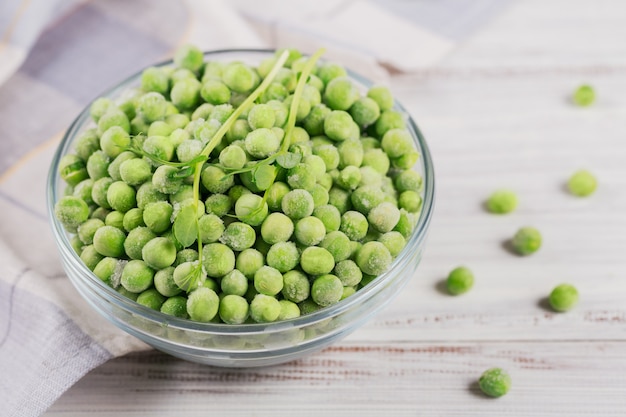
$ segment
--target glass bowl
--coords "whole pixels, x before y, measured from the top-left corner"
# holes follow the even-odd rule
[[[81,132],[92,124],[88,106],[78,115],[65,134],[54,156],[49,172],[47,194],[47,205],[53,231],[64,268],[74,286],[93,308],[115,325],[157,349],[183,359],[209,365],[228,367],[243,367],[264,366],[290,361],[317,351],[342,338],[360,326],[394,298],[412,277],[421,259],[434,204],[434,174],[432,161],[426,142],[415,123],[399,103],[395,101],[395,109],[406,116],[408,129],[421,156],[416,168],[423,175],[423,206],[414,230],[402,252],[396,257],[390,269],[347,298],[333,305],[301,317],[273,323],[233,325],[195,322],[174,317],[146,307],[122,295],[99,279],[86,267],[72,248],[70,238],[54,215],[55,202],[63,195],[63,183],[58,172],[59,160],[72,149],[74,141]],[[205,60],[230,61],[238,60],[255,65],[275,52],[270,50],[221,50],[205,52]],[[140,71],[105,92],[102,96],[116,99],[124,90],[140,85]],[[372,85],[370,81],[349,70],[349,75],[363,91]],[[169,60],[155,66],[167,66],[173,62]]]

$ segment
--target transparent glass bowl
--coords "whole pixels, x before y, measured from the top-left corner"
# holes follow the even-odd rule
[[[407,126],[422,157],[415,168],[423,175],[423,207],[412,236],[389,270],[349,297],[331,306],[298,318],[267,324],[254,324],[232,325],[194,322],[170,316],[143,306],[123,296],[95,276],[82,262],[70,245],[70,238],[54,215],[55,202],[63,195],[64,184],[58,173],[59,160],[72,150],[74,141],[81,132],[92,124],[88,105],[70,125],[55,154],[49,171],[47,201],[49,216],[64,268],[75,287],[94,309],[115,325],[157,349],[183,359],[209,365],[228,367],[242,367],[265,366],[293,360],[319,350],[342,338],[360,326],[394,298],[411,278],[420,262],[432,213],[434,200],[434,173],[431,157],[426,143],[418,128],[402,106],[396,102],[394,108],[407,116]],[[204,53],[206,59],[228,62],[236,60],[256,64],[274,53],[268,50],[223,50]],[[106,92],[102,96],[116,99],[124,90],[140,85],[140,71]],[[350,71],[349,75],[364,92],[373,83]],[[170,60],[156,65],[164,66],[172,64]]]

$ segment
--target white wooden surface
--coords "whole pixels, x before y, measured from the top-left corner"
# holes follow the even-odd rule
[[[291,415],[295,414],[433,416],[621,416],[626,415],[626,226],[626,4],[622,0],[521,0],[460,48],[440,66],[418,74],[395,76],[392,89],[414,116],[429,141],[436,162],[438,195],[436,211],[423,263],[403,294],[366,326],[325,351],[302,360],[270,368],[246,370],[223,370],[187,363],[153,351],[134,354],[110,362],[91,372],[58,400],[44,416],[197,416],[239,412],[248,415]],[[532,257],[521,258],[508,253],[501,244],[523,225],[534,225],[544,233],[544,247]],[[495,366],[507,368],[514,384],[508,396],[495,400],[483,397],[477,388],[476,379],[484,369]],[[522,200],[518,212],[502,218],[486,214],[480,206],[484,198],[498,186],[515,189]],[[569,314],[555,314],[546,309],[544,297],[559,282],[575,283],[581,294],[581,304]],[[471,267],[477,276],[475,288],[468,294],[454,298],[442,293],[439,284],[449,270],[462,263]],[[572,172],[584,166],[599,177],[599,191],[590,199],[577,199],[567,194],[562,186]],[[568,104],[568,94],[583,81],[594,85],[599,100],[592,108],[581,109]]]

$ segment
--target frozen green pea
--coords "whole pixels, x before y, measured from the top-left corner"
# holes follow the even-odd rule
[[[350,240],[343,232],[339,231],[332,231],[325,236],[319,245],[321,247],[329,251],[332,255],[334,259],[335,263],[348,259],[351,255],[351,249]]]
[[[310,193],[303,189],[297,189],[288,192],[282,199],[281,206],[283,213],[285,214],[293,220],[297,220],[312,215],[314,208],[314,201]]]
[[[338,209],[334,205],[326,204],[315,208],[312,214],[316,217],[320,219],[324,225],[327,233],[339,230],[341,222],[341,214]]]
[[[200,155],[203,149],[203,145],[201,141],[194,139],[188,139],[183,141],[177,146],[176,151],[177,158],[181,162],[188,162]]]
[[[289,186],[284,183],[279,181],[275,181],[266,191],[266,195],[268,207],[270,211],[275,212],[281,210],[282,199],[290,190]]]
[[[136,144],[140,144],[145,139],[144,135],[148,132],[149,128],[149,123],[140,112],[134,118],[130,120],[130,135],[137,135],[131,141]]]
[[[125,233],[125,230],[123,226],[123,221],[124,213],[117,211],[110,211],[106,216],[104,221],[106,226],[112,226],[119,229],[123,232]]]
[[[242,273],[246,278],[252,279],[257,270],[262,267],[265,263],[265,258],[263,254],[259,251],[255,249],[251,248],[247,248],[242,251],[237,255],[236,260],[236,269]]]
[[[108,189],[113,182],[113,180],[109,177],[104,177],[95,181],[92,188],[92,195],[91,195],[93,202],[99,206],[108,209],[112,209],[107,199]]]
[[[580,197],[586,197],[594,193],[597,187],[597,181],[594,175],[590,172],[586,170],[579,170],[570,177],[568,181],[567,186],[571,194]]]
[[[147,92],[151,92],[154,91],[163,94],[167,94],[169,87],[169,76],[163,69],[155,67],[150,67],[142,72],[141,79],[141,89]]]
[[[384,201],[384,195],[380,188],[373,186],[366,185],[358,188],[350,195],[350,200],[354,208],[359,212],[365,215],[368,215],[370,211]]]
[[[319,181],[325,175],[326,171],[326,166],[324,160],[320,157],[316,155],[308,155],[303,158],[302,163],[313,175],[315,181]],[[299,164],[292,169],[296,169]],[[294,173],[297,173],[297,169]]]
[[[275,212],[277,213],[271,213],[264,221],[261,228],[261,235],[267,243],[272,244],[288,241],[294,231],[294,224],[290,218],[282,213]]]
[[[320,135],[324,134],[324,126],[325,120],[332,110],[324,104],[317,104],[311,108],[309,113],[302,123],[304,128],[309,135],[314,136]]]
[[[158,191],[151,182],[144,182],[138,189],[136,195],[137,207],[141,209],[145,209],[148,204],[167,200],[167,195]]]
[[[184,115],[178,115],[174,115],[168,116],[166,120],[174,129],[169,136],[170,140],[177,149],[182,142],[190,139],[192,135],[183,128],[189,123],[189,119]]]
[[[242,195],[247,194],[252,192],[244,186],[242,185],[237,184],[232,187],[228,190],[228,195],[232,202],[235,203]]]
[[[232,143],[238,140],[244,140],[251,131],[252,130],[246,120],[239,119],[234,122],[229,129],[226,134],[226,139],[228,143]]]
[[[399,157],[392,159],[391,162],[393,167],[402,170],[407,170],[412,169],[415,164],[418,160],[420,156],[419,152],[412,150]]]
[[[569,284],[560,284],[553,289],[549,296],[549,304],[555,311],[560,312],[565,312],[570,310],[578,303],[579,299],[579,294],[577,289],[573,286]]]
[[[344,287],[350,287],[358,285],[361,282],[363,275],[360,269],[356,263],[352,260],[347,259],[341,261],[336,264],[333,270],[334,275],[339,279]]]
[[[313,199],[314,203],[314,207],[318,207],[324,205],[326,205],[329,201],[329,194],[326,188],[320,184],[315,184],[309,191]]]
[[[495,214],[506,214],[511,212],[515,210],[518,204],[518,199],[516,194],[510,190],[502,189],[496,191],[490,195],[485,204],[488,211]]]
[[[109,175],[113,180],[118,181],[122,180],[121,173],[121,166],[125,161],[134,159],[138,159],[136,155],[132,152],[128,151],[124,151],[119,154],[109,165],[107,169]]]
[[[203,103],[194,110],[191,114],[190,121],[184,128],[190,135],[194,134],[195,130],[200,124],[209,119],[213,110],[215,106],[209,103]]]
[[[59,171],[61,178],[71,186],[75,186],[89,177],[89,175],[84,161],[76,155],[69,154],[62,157],[59,163]]]
[[[414,149],[412,137],[408,131],[404,128],[389,129],[383,136],[381,142],[381,146],[390,158],[397,158],[413,151]]]
[[[283,273],[287,272],[295,268],[298,264],[300,256],[299,252],[296,246],[293,242],[278,242],[270,247],[267,253],[266,260],[267,264],[272,267]]]
[[[325,307],[337,303],[341,298],[343,294],[343,286],[339,278],[331,274],[325,274],[315,279],[311,286],[311,296],[314,302],[319,305]]]
[[[159,120],[154,122],[150,124],[147,134],[149,136],[169,136],[172,132],[175,129],[164,121]]]
[[[182,296],[174,296],[165,300],[161,306],[160,311],[165,314],[179,318],[186,319],[190,317],[187,311],[187,298]]]
[[[208,120],[197,119],[193,126],[193,130],[192,134],[194,139],[200,140],[204,147],[212,139],[221,126],[221,122],[212,118]],[[213,115],[215,112],[215,107],[211,114]]]
[[[69,232],[75,232],[79,226],[89,218],[89,207],[85,201],[75,196],[63,196],[55,205],[55,216]]]
[[[151,136],[146,138],[142,145],[142,149],[148,154],[159,159],[167,161],[171,161],[174,155],[175,150],[173,144],[168,137],[162,136]]]
[[[164,296],[168,297],[172,297],[178,295],[183,291],[176,285],[173,276],[175,268],[173,266],[169,266],[156,272],[154,275],[153,280],[154,285],[157,291]]]
[[[157,92],[149,92],[140,97],[138,101],[138,109],[141,113],[144,119],[149,123],[162,119],[166,116],[167,108],[167,102],[164,96]]]
[[[200,217],[198,221],[198,226],[200,235],[203,243],[213,243],[218,241],[222,235],[225,229],[224,223],[221,218],[214,214],[205,214]]]
[[[342,214],[351,209],[352,207],[351,199],[351,195],[349,192],[338,187],[332,187],[329,191],[329,204],[335,207]]]
[[[323,307],[315,303],[312,299],[308,299],[301,302],[298,305],[301,312],[301,315],[306,315],[311,314],[321,309]]]
[[[417,172],[412,170],[401,171],[401,173],[395,177],[394,182],[396,188],[399,193],[409,190],[417,192],[421,189],[422,185],[422,179],[421,175]]]
[[[342,300],[349,297],[350,296],[355,294],[357,289],[357,287],[355,286],[344,286],[343,289],[343,291],[341,299]]]
[[[367,97],[375,101],[381,111],[390,110],[393,106],[394,102],[393,97],[390,91],[387,87],[379,85],[375,85],[370,88],[367,93]]]
[[[102,116],[108,112],[109,108],[114,107],[114,105],[110,98],[102,97],[94,100],[90,106],[90,115],[95,122],[97,123]]]
[[[228,324],[241,324],[245,322],[248,317],[249,311],[249,305],[245,298],[241,296],[232,294],[229,294],[221,299],[219,307],[219,315],[222,321]]]
[[[176,257],[176,259],[173,264],[174,267],[186,262],[192,262],[197,261],[199,257],[198,252],[194,249],[190,248],[186,248],[178,251]]]
[[[233,295],[244,296],[248,289],[248,278],[241,272],[237,269],[234,269],[223,277],[220,282],[220,286],[223,293],[227,295]]]
[[[392,257],[387,248],[382,243],[375,241],[370,241],[363,245],[356,255],[355,261],[362,271],[363,273],[371,275],[377,275],[381,274],[387,270],[391,264],[392,260]]]
[[[219,168],[214,166],[208,165],[203,170],[201,174],[201,180],[203,185],[209,192],[213,193],[217,193],[224,194],[228,189],[234,185],[234,177],[231,175],[227,175],[223,170]]]
[[[204,322],[209,322],[217,315],[220,303],[219,296],[211,289],[204,287],[200,287],[190,292],[187,302],[187,310],[190,318],[195,321]]]
[[[258,293],[268,295],[274,296],[282,291],[283,283],[283,278],[280,271],[270,266],[263,266],[257,270],[254,276],[254,285]]]
[[[337,177],[336,181],[337,185],[344,189],[348,190],[352,190],[356,189],[359,185],[361,181],[361,172],[358,167],[354,166],[347,166],[340,171]]]
[[[331,253],[325,249],[320,247],[313,246],[305,249],[301,254],[300,263],[302,269],[307,273],[313,275],[321,275],[330,273],[335,265],[334,259]]]
[[[158,201],[156,202],[149,203],[144,207],[143,218],[144,222],[149,229],[155,233],[162,233],[171,227],[171,217],[173,213],[173,209],[172,205],[165,201]]]
[[[165,268],[173,264],[176,258],[176,248],[170,239],[163,237],[155,237],[145,244],[142,249],[142,258],[146,263],[149,266],[157,270]]]
[[[181,263],[174,268],[173,275],[173,280],[177,287],[184,291],[189,292],[201,287],[208,288],[215,290],[216,287],[214,282],[208,280],[206,270],[199,265],[197,260],[193,261],[189,261]]]
[[[303,189],[308,190],[312,188],[316,182],[316,178],[315,173],[311,170],[310,166],[304,163],[299,163],[294,167],[289,169],[287,173],[287,182],[292,189]]]
[[[289,92],[285,86],[282,83],[272,82],[263,93],[260,98],[260,103],[267,103],[270,101],[284,101],[289,94]]]
[[[93,246],[98,252],[104,256],[111,257],[121,257],[124,253],[124,243],[126,236],[121,230],[115,227],[106,225],[97,229],[93,237]]]
[[[579,106],[584,107],[589,106],[594,103],[595,99],[595,92],[593,88],[589,85],[580,85],[574,92],[572,98],[573,103]]]
[[[102,220],[103,222],[110,211],[111,210],[101,207],[97,207],[92,213],[90,218],[96,218]]]
[[[411,213],[410,213],[403,209],[400,209],[400,218],[397,223],[393,230],[401,233],[404,238],[407,239],[411,236],[416,220],[415,216]]]
[[[249,132],[245,139],[245,143],[246,151],[252,156],[259,159],[268,157],[278,151],[280,146],[280,140],[271,129],[265,128],[260,128]]]
[[[83,247],[80,253],[80,257],[83,262],[89,269],[93,271],[100,261],[104,258],[101,254],[97,252],[93,245],[88,245]]]
[[[318,70],[317,75],[322,81],[327,86],[331,80],[340,77],[344,77],[348,75],[344,67],[338,64],[330,62],[327,62],[320,66]]]
[[[326,105],[334,110],[347,110],[359,99],[359,91],[351,80],[347,77],[335,77],[326,86],[323,99]]]
[[[166,194],[173,194],[179,191],[182,184],[183,178],[179,178],[177,175],[179,171],[178,168],[166,165],[162,165],[157,167],[152,177],[152,183],[157,191]]]
[[[235,213],[238,219],[245,223],[255,226],[260,226],[268,215],[269,210],[267,204],[263,199],[263,198],[255,194],[250,193],[241,196],[235,203]]]
[[[367,97],[363,97],[359,99],[350,107],[349,112],[353,118],[354,122],[363,127],[368,126],[376,122],[376,121],[380,115],[380,109],[378,103],[374,99]]]
[[[295,236],[297,241],[303,245],[308,246],[316,245],[324,239],[326,231],[324,223],[316,217],[312,216],[309,216],[297,221],[295,225]]]
[[[124,250],[127,255],[132,259],[142,259],[142,250],[146,243],[147,243],[156,237],[156,235],[146,227],[140,226],[130,231],[124,242]]]
[[[417,192],[409,190],[410,191],[405,191],[400,194],[398,198],[398,207],[404,209],[412,213],[416,213],[420,210],[422,205],[422,201],[421,197]]]
[[[207,214],[213,214],[219,217],[222,217],[228,213],[231,209],[233,204],[231,199],[228,195],[222,194],[211,194],[205,201],[205,206]]]
[[[261,128],[272,128],[275,124],[275,112],[271,105],[264,104],[257,104],[250,109],[247,119],[250,127],[254,130]]]
[[[488,396],[497,398],[503,396],[510,390],[511,384],[511,378],[507,372],[500,368],[492,368],[483,372],[478,381],[479,386],[482,392]]]
[[[378,136],[382,138],[387,131],[394,129],[400,129],[405,128],[406,124],[404,118],[402,114],[396,111],[392,110],[387,110],[382,112],[375,124],[375,131]]]
[[[125,113],[117,108],[111,108],[98,120],[98,132],[101,134],[105,132],[110,128],[114,126],[118,126],[122,128],[125,132],[130,132],[130,123],[128,118]]]
[[[229,102],[231,98],[231,93],[229,88],[223,82],[214,79],[210,79],[203,83],[200,93],[202,98],[207,102],[215,105],[224,104]]]
[[[324,83],[318,76],[314,74],[310,74],[309,77],[307,84],[317,89],[320,93],[323,91],[324,87]]]
[[[235,265],[235,255],[232,249],[225,245],[220,243],[212,243],[204,246],[202,251],[203,257],[203,265],[208,277],[219,278],[225,275],[234,269]]]
[[[125,213],[136,206],[136,193],[134,188],[122,181],[115,181],[107,188],[107,200],[110,206],[115,210],[121,213]]]
[[[131,260],[123,267],[120,284],[127,290],[134,293],[140,293],[146,290],[152,286],[155,272],[144,262],[140,260]]]
[[[243,168],[247,161],[246,152],[239,146],[231,145],[224,148],[220,153],[219,158],[220,164],[229,169],[239,169]]]
[[[332,170],[338,167],[340,160],[339,152],[335,146],[328,144],[324,145],[318,146],[313,147],[313,154],[319,156],[324,162],[326,166],[326,171]]]
[[[245,64],[235,62],[230,64],[229,64],[224,68],[222,76],[222,81],[233,91],[240,93],[244,93],[252,89],[255,83],[255,75],[253,70]]]
[[[107,284],[112,285],[111,278],[115,273],[118,269],[121,261],[113,257],[105,257],[99,261],[93,270],[94,274],[101,280]]]
[[[195,108],[200,98],[201,83],[194,78],[189,78],[174,83],[170,93],[171,102],[179,109],[186,110]]]
[[[281,306],[281,310],[277,320],[281,321],[282,320],[286,320],[296,318],[300,316],[300,310],[297,304],[288,300],[279,300],[280,306]]]
[[[542,241],[542,237],[540,233],[536,228],[530,227],[521,227],[516,233],[513,237],[511,243],[513,248],[518,254],[523,255],[529,255],[537,251],[541,246]]]
[[[240,222],[234,222],[229,224],[220,239],[220,241],[234,250],[239,251],[252,247],[256,239],[256,233],[250,225]]]
[[[309,298],[310,290],[310,282],[305,274],[297,270],[290,270],[283,275],[283,288],[281,292],[284,298],[295,303],[299,303]]]
[[[340,158],[338,168],[343,169],[349,166],[360,167],[363,161],[364,152],[362,144],[359,139],[348,139],[338,144],[337,149]]]
[[[105,177],[108,175],[108,167],[110,163],[110,159],[102,150],[97,150],[91,154],[86,164],[86,168],[90,178],[95,181]]]
[[[365,166],[369,166],[376,170],[379,174],[386,175],[389,170],[390,166],[390,162],[389,158],[385,152],[381,149],[375,148],[377,149],[370,149],[364,152],[362,164]]]
[[[252,320],[258,323],[263,323],[276,321],[280,315],[281,309],[280,303],[275,297],[262,294],[257,294],[250,304],[250,316]]]
[[[75,186],[72,195],[81,199],[89,205],[94,204],[92,197],[92,193],[94,181],[88,178],[82,181]]]
[[[398,256],[406,244],[406,240],[402,234],[396,231],[391,231],[386,233],[385,233],[378,238],[378,241],[382,243],[389,251],[393,258],[394,257]]]
[[[306,83],[302,91],[302,97],[310,103],[311,107],[317,106],[317,105],[321,104],[322,98],[321,94],[319,90],[313,86]],[[335,87],[335,91],[332,94],[336,95],[337,90]]]
[[[202,68],[203,64],[204,57],[202,51],[196,47],[192,45],[184,45],[179,47],[175,53],[173,60],[176,66],[186,69],[193,72],[198,72]]]
[[[81,241],[86,245],[91,245],[96,231],[101,227],[105,225],[103,221],[99,219],[88,219],[83,223],[78,226],[77,230],[77,234]]]
[[[358,139],[359,130],[356,126],[350,114],[341,110],[334,110],[327,115],[324,120],[324,132],[327,137],[335,141],[343,141],[349,139]]]
[[[289,92],[294,92],[297,82],[297,77],[294,71],[288,68],[280,68],[277,73],[274,79],[275,81],[285,86]]]
[[[91,155],[95,152],[99,150],[99,138],[97,134],[97,130],[94,128],[90,128],[81,133],[76,139],[74,147],[76,153],[83,161],[87,161]]]
[[[399,220],[400,216],[400,211],[394,204],[387,202],[383,202],[370,210],[367,217],[370,224],[373,227],[379,232],[384,233],[391,231],[395,227]]]
[[[453,295],[459,295],[467,292],[473,287],[474,281],[474,276],[472,272],[469,268],[461,266],[454,269],[450,272],[446,280],[446,287],[449,293]]]

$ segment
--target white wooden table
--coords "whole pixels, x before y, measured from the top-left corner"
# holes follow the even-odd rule
[[[93,371],[61,397],[45,416],[207,416],[226,412],[250,415],[304,415],[308,414],[394,416],[626,416],[626,146],[626,3],[622,0],[520,0],[436,68],[418,74],[394,77],[392,87],[399,99],[410,109],[430,144],[437,170],[437,206],[424,261],[403,294],[367,325],[327,350],[302,360],[275,367],[245,370],[224,370],[190,364],[154,351],[118,358]],[[526,259],[509,254],[501,245],[522,225],[534,225],[544,233],[544,248]],[[482,371],[495,365],[509,370],[514,384],[508,396],[495,400],[484,397],[475,384]],[[516,189],[522,202],[515,214],[499,217],[486,214],[480,206],[485,197],[498,186]],[[581,305],[567,314],[555,314],[546,309],[544,297],[561,281],[576,284],[581,294]],[[463,263],[476,273],[476,287],[466,295],[452,298],[441,291],[440,283],[450,269]],[[576,199],[562,188],[570,173],[585,166],[599,176],[599,191],[589,199]],[[595,106],[583,110],[568,103],[569,94],[582,82],[592,83],[599,97]]]

